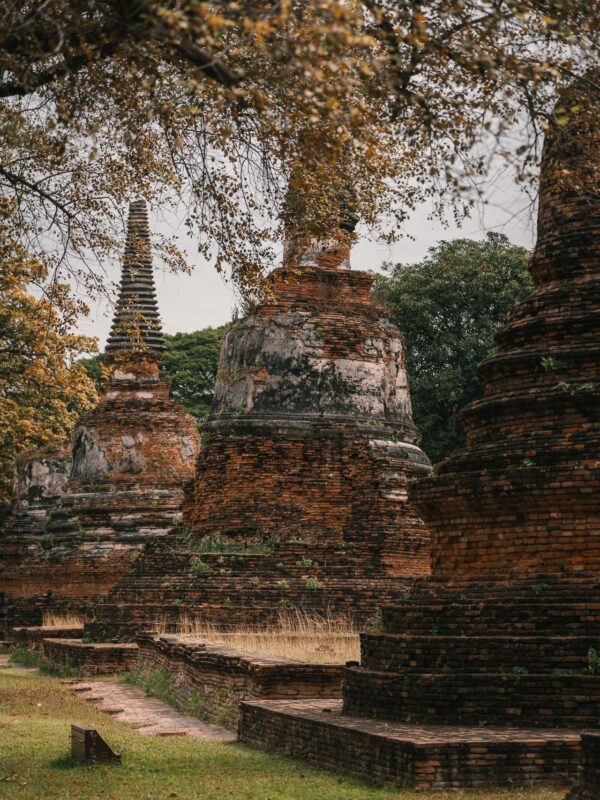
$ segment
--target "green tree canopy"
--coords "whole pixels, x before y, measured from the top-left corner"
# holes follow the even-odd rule
[[[461,239],[438,243],[421,262],[408,265],[400,263],[385,265],[385,275],[376,277],[376,293],[389,307],[392,320],[406,336],[408,352],[408,368],[412,394],[414,418],[423,435],[423,448],[435,464],[464,442],[464,434],[456,413],[468,403],[481,396],[482,390],[476,375],[477,364],[494,350],[494,332],[505,323],[507,314],[532,289],[528,268],[529,254],[526,249],[511,244],[505,234],[489,233],[484,241]]]
[[[188,412],[200,420],[206,418],[211,408],[222,340],[229,326],[225,325],[217,328],[210,327],[191,333],[179,333],[165,338],[167,348],[161,363],[161,376],[172,381],[172,396],[183,404]]]
[[[177,333],[173,335],[165,335],[166,348],[160,366],[161,377],[172,382],[172,396],[184,405],[186,411],[201,421],[207,417],[211,407],[219,359],[221,344],[229,324],[215,328],[210,327],[190,333]],[[102,366],[105,362],[104,353],[93,358],[81,359],[90,377],[100,382],[104,377]]]

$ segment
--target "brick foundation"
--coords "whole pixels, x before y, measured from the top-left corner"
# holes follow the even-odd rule
[[[600,797],[600,735],[594,734],[590,734],[582,736],[583,766],[581,779],[578,785],[567,794],[566,800],[598,800]]]
[[[25,648],[32,650],[41,650],[43,639],[63,639],[76,640],[81,639],[83,632],[83,626],[64,628],[56,628],[45,626],[39,626],[35,627],[15,627],[11,629],[10,634],[11,640],[15,647]]]
[[[306,760],[315,766],[376,781],[428,790],[487,787],[494,786],[565,785],[577,775],[580,758],[580,734],[555,731],[523,731],[508,733],[502,730],[472,728],[421,726],[374,721],[341,713],[341,703],[314,701],[302,702],[262,701],[241,703],[240,740],[245,743]]]

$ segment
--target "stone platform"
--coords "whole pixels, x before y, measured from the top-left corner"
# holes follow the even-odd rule
[[[418,725],[373,720],[341,713],[343,708],[338,701],[308,700],[300,701],[263,700],[242,703],[239,736],[243,743],[302,758],[316,766],[373,780],[427,790],[483,787],[488,786],[567,785],[576,779],[581,758],[581,731],[564,731],[544,729],[510,731],[494,728]]]
[[[63,627],[59,628],[46,626],[21,627],[13,627],[10,631],[10,638],[15,646],[35,650],[41,650],[43,639],[58,639],[81,640],[83,633],[83,626]]]

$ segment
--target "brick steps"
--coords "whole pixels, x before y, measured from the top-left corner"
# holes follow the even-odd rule
[[[478,788],[487,786],[566,785],[575,779],[581,758],[580,731],[528,730],[511,731],[473,727],[435,727],[383,722],[342,714],[339,702],[322,701],[255,701],[242,703],[239,733],[241,742],[304,759],[316,766],[373,780],[424,789]]]
[[[517,673],[525,671],[538,674],[553,673],[558,670],[589,674],[589,653],[591,649],[600,650],[600,635],[593,637],[561,636],[553,637],[523,636],[418,636],[381,633],[361,635],[361,663],[363,667],[376,671],[399,672],[432,672],[474,673],[481,672]]]
[[[377,718],[423,724],[441,724],[450,723],[473,725],[501,724],[506,727],[530,727],[597,728],[600,713],[600,676],[591,675],[523,674],[505,674],[497,672],[477,673],[406,673],[380,672],[359,667],[348,667],[345,671],[344,708],[347,713]]]
[[[516,596],[510,603],[494,600],[464,602],[455,599],[450,603],[432,601],[426,604],[416,602],[413,606],[406,602],[382,610],[384,627],[387,632],[430,636],[433,629],[437,635],[494,635],[502,633],[508,635],[575,635],[592,637],[598,633],[600,622],[600,599],[589,595],[586,603],[563,597],[561,602],[542,596],[527,599]]]

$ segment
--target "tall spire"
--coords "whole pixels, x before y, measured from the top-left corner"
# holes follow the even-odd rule
[[[112,326],[105,352],[113,355],[119,353],[144,350],[161,354],[165,347],[161,326],[154,284],[147,208],[144,199],[137,199],[130,204],[126,245],[124,255],[120,288]]]

